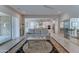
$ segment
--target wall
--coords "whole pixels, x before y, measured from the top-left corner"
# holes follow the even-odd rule
[[[51,25],[51,22],[43,22],[43,26],[44,28],[48,28],[48,25]]]
[[[24,16],[21,16],[20,19],[20,36],[24,35],[25,27],[24,29],[25,25],[25,20]]]

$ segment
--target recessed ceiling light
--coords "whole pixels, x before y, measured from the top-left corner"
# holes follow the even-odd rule
[[[60,11],[56,12],[59,14],[62,12]]]

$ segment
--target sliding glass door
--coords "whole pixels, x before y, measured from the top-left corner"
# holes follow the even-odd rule
[[[0,13],[0,44],[1,44],[10,40],[19,38],[20,36],[20,25],[19,21],[20,21],[18,17],[14,16],[12,16],[2,13]]]
[[[11,34],[11,24],[12,20],[11,22],[11,16],[0,16],[0,44],[9,40],[10,40],[12,35]]]
[[[18,17],[16,17],[12,16],[12,39],[15,39],[20,37],[20,23]]]

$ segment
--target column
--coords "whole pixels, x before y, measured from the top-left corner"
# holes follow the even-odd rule
[[[60,31],[60,20],[61,19],[57,18],[55,20],[55,32],[57,35]]]

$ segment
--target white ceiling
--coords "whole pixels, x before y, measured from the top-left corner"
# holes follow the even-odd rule
[[[73,17],[78,17],[79,15],[79,5],[12,5],[14,6],[10,6],[15,9],[19,12],[24,15],[59,15],[65,13],[66,13]]]
[[[79,5],[59,5],[55,6],[49,6],[55,8],[58,10],[62,10],[61,11],[68,14],[72,17],[79,17]]]
[[[25,15],[56,15],[60,14],[60,11],[53,9],[55,8],[46,7],[48,6],[38,5],[13,5],[15,6],[10,6],[17,10],[21,13]]]

